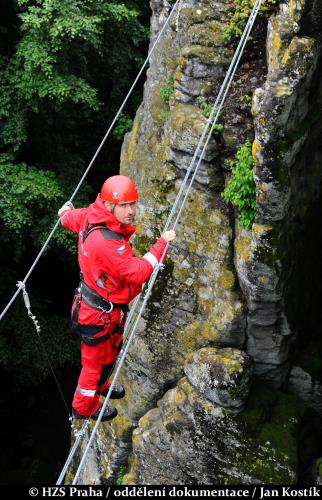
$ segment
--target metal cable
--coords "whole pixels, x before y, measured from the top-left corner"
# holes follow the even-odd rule
[[[181,196],[183,192],[193,168],[210,125],[213,125],[212,129],[213,129],[218,119],[222,105],[222,103],[218,108],[218,104],[221,98],[222,94],[224,94],[223,102],[224,101],[232,79],[234,75],[241,56],[247,41],[248,37],[258,13],[262,2],[262,0],[256,0],[243,32],[233,57],[213,106],[205,128],[204,128],[198,143],[197,147],[181,185],[176,199],[173,205],[165,226],[165,231],[169,228],[176,209],[180,201]],[[201,155],[198,164],[196,168],[198,168],[202,159]],[[226,93],[224,93],[226,86],[227,88]],[[203,154],[206,148],[203,148]],[[213,119],[214,114],[217,116]]]
[[[131,87],[129,91],[117,113],[105,135],[101,142],[88,166],[79,182],[69,200],[71,203],[85,179],[87,175],[108,137],[131,94],[138,81],[149,61],[164,32],[167,27],[172,16],[177,6],[182,0],[177,0],[172,9],[165,23],[159,33],[145,61]],[[43,246],[25,277],[25,278],[18,283],[25,284],[39,260],[48,245],[60,222],[60,219],[58,219]],[[22,289],[22,285],[19,285],[18,289],[12,297],[0,315],[0,322]]]
[[[218,95],[211,113],[206,125],[205,130],[207,131],[211,122],[212,125],[198,162],[183,201],[180,208],[174,224],[174,229],[177,224],[183,208],[189,194],[200,164],[209,141],[213,130],[235,73],[239,62],[244,50],[247,40],[257,16],[262,0],[256,0],[241,38],[223,84],[220,90],[220,94],[224,94],[220,102]],[[118,363],[116,372],[104,402],[101,408],[99,415],[81,459],[72,484],[76,484],[79,476],[96,433],[103,414],[107,406],[114,386],[125,359],[127,353],[148,300],[150,296],[156,279],[160,270],[163,266],[163,261],[170,243],[168,242],[161,258],[160,262],[155,268],[149,280],[142,304],[136,318],[123,353]],[[174,206],[177,206],[183,190],[179,190]],[[198,141],[201,144],[207,132],[202,132],[202,140]],[[185,178],[186,183],[192,169],[192,165],[188,174]],[[172,217],[169,216],[166,227],[169,226]],[[216,114],[214,121],[212,123],[212,116]],[[174,215],[174,210],[172,210],[170,215]],[[193,158],[198,158],[196,153]]]
[[[42,339],[40,334],[41,328],[36,317],[31,310],[31,306],[29,296],[27,291],[25,285],[18,281],[17,286],[21,286],[23,293],[23,297],[26,309],[27,309],[28,315],[32,321],[33,321],[38,338],[44,354],[57,387],[66,409],[69,417],[69,421],[73,420],[72,419],[70,411],[57,378],[53,368],[47,352],[46,347]]]
[[[231,73],[227,79],[228,82],[226,88],[224,89],[223,96],[220,102],[217,98],[215,102],[210,117],[210,121],[213,114],[215,115],[211,128],[205,143],[201,154],[192,177],[180,208],[173,226],[173,229],[175,229],[177,225],[186,202],[188,197],[199,167],[202,160],[212,134],[214,128],[217,122],[220,112],[225,100],[233,78],[237,69],[240,60],[244,51],[248,38],[261,6],[262,0],[257,0],[255,3],[247,24],[245,28],[244,33],[236,50],[236,54],[238,50],[238,54],[235,61],[234,69],[233,67]],[[224,88],[222,87],[220,91]]]

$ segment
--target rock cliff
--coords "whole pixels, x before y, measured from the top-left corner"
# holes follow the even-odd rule
[[[131,460],[124,484],[231,484],[235,483],[294,484],[298,478],[298,426],[305,409],[290,392],[302,398],[306,405],[321,412],[321,368],[316,355],[320,345],[318,295],[322,273],[318,249],[322,234],[318,221],[322,211],[321,196],[322,169],[321,128],[322,81],[321,60],[322,9],[317,0],[285,0],[258,19],[220,119],[224,127],[222,134],[213,135],[178,227],[178,237],[160,277],[128,356],[121,378],[126,390],[126,398],[117,404],[119,415],[111,424],[102,425],[91,457],[81,479],[85,483],[114,482],[119,466]],[[204,107],[213,103],[234,52],[235,42],[225,40],[223,27],[230,21],[231,0],[183,0],[151,61],[147,75],[142,103],[136,115],[132,131],[126,137],[122,149],[121,172],[135,180],[141,195],[134,246],[138,254],[143,254],[162,229],[183,177],[190,163],[206,120]],[[257,208],[256,217],[251,230],[240,227],[237,212],[223,202],[221,195],[229,174],[226,162],[247,139],[252,142]],[[151,45],[169,13],[174,1],[151,0]],[[318,448],[304,459],[309,462],[320,452]],[[312,371],[309,367],[313,358],[317,360]],[[256,380],[251,389],[253,374]]]

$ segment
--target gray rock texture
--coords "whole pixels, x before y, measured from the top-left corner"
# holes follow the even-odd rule
[[[120,415],[110,423],[100,426],[93,453],[81,476],[84,483],[114,483],[120,465],[125,465],[130,454],[130,470],[123,482],[129,484],[296,484],[298,471],[296,432],[303,410],[293,397],[255,383],[248,400],[252,372],[275,388],[285,387],[290,372],[289,388],[311,404],[315,396],[291,369],[290,350],[298,338],[306,338],[305,320],[309,315],[309,300],[301,293],[310,280],[305,274],[311,256],[307,254],[305,267],[300,264],[307,245],[302,235],[314,203],[319,203],[322,180],[322,122],[318,111],[322,105],[321,51],[322,20],[319,2],[312,0],[287,0],[280,3],[268,22],[263,19],[256,25],[252,47],[244,56],[221,116],[225,127],[222,136],[211,139],[177,229],[177,238],[155,287],[127,357],[120,381],[126,389],[126,398],[116,403]],[[198,104],[200,95],[212,104],[233,54],[233,44],[225,43],[222,28],[229,18],[230,0],[183,0],[150,62],[142,101],[135,118],[132,131],[125,136],[121,157],[121,173],[133,177],[140,193],[137,233],[132,241],[137,255],[143,255],[160,234],[192,158],[206,120]],[[253,141],[254,176],[258,209],[255,222],[250,231],[240,227],[237,214],[224,204],[221,196],[228,174],[226,161],[246,139]],[[174,1],[151,0],[151,45],[169,13]],[[175,90],[167,101],[160,92],[172,77]],[[252,94],[252,110],[245,99]]]
[[[251,384],[252,370],[251,358],[245,352],[229,348],[222,349],[210,348],[203,348],[188,356],[184,370],[190,383],[207,399],[225,408],[238,409],[245,405]]]
[[[306,402],[307,406],[322,414],[322,384],[318,380],[314,380],[310,374],[305,371],[300,367],[296,366],[292,366],[288,378],[288,383],[287,387],[288,391],[300,397],[302,401]]]
[[[291,436],[296,423],[289,422],[289,415],[282,416],[281,409],[286,403],[294,416],[293,398],[288,397],[286,401],[271,398],[271,394],[261,387],[255,391],[248,407],[241,413],[222,408],[206,399],[190,385],[187,379],[183,377],[175,388],[168,391],[158,403],[158,407],[151,410],[140,419],[138,428],[133,432],[133,454],[130,460],[130,471],[124,478],[123,484],[172,484],[179,485],[250,484],[295,484],[297,464],[295,438]],[[278,425],[283,427],[283,435],[282,444],[277,441],[282,439],[279,431],[277,436]],[[268,423],[272,415],[279,420],[279,424]]]
[[[314,110],[322,100],[320,72],[321,68],[321,14],[312,8],[312,2],[294,1],[280,3],[278,11],[269,19],[267,41],[267,77],[264,85],[255,90],[252,109],[255,129],[253,148],[258,207],[256,221],[251,232],[237,229],[235,262],[239,280],[248,304],[247,329],[247,352],[255,359],[255,374],[269,381],[277,387],[282,385],[288,373],[290,345],[297,333],[301,308],[301,288],[303,284],[303,275],[295,266],[304,266],[300,256],[306,241],[302,240],[301,227],[311,207],[320,195],[322,151],[317,146],[321,132],[321,123]],[[313,29],[307,16],[315,19]],[[304,31],[306,25],[311,26],[310,30]]]

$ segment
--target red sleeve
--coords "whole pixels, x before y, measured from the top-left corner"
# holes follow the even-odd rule
[[[85,208],[79,208],[81,209],[66,210],[61,213],[60,218],[61,223],[65,228],[74,232],[78,234],[81,229],[83,224],[84,217],[86,213],[87,209]]]
[[[149,251],[157,258],[158,262],[160,262],[160,260],[163,254],[163,252],[167,244],[166,240],[164,238],[160,237],[155,244],[151,247]]]
[[[106,272],[110,272],[114,277],[119,278],[127,282],[140,285],[147,281],[150,276],[151,276],[154,266],[150,259],[145,257],[139,258],[135,257],[131,248],[128,242],[111,241],[110,239],[109,245],[105,247],[105,253],[104,257],[105,263],[110,263],[110,269]],[[161,237],[151,248],[147,255],[153,254],[156,262],[161,258],[164,249],[166,245],[166,241]]]

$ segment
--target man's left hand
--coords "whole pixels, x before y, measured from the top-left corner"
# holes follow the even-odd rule
[[[60,208],[58,212],[58,216],[60,216],[62,212],[67,211],[65,210],[70,210],[74,209],[74,208],[73,204],[69,201],[67,202]]]

